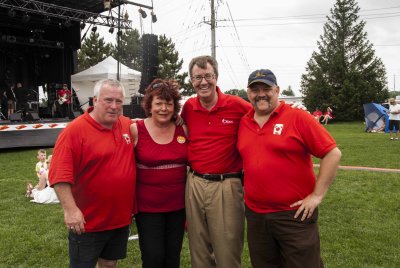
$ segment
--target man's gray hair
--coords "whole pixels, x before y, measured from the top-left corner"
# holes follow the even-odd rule
[[[94,87],[94,91],[93,96],[98,97],[100,93],[100,92],[104,87],[106,85],[111,86],[109,87],[120,88],[122,91],[123,96],[125,99],[125,89],[121,82],[120,81],[113,79],[104,79],[97,82],[96,83]]]

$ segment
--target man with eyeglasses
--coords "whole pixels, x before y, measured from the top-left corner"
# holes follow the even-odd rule
[[[188,127],[189,137],[188,155],[190,170],[187,177],[186,192],[186,212],[192,268],[215,267],[241,267],[241,257],[244,240],[244,215],[243,192],[241,179],[242,161],[236,147],[238,130],[240,119],[250,110],[251,105],[240,97],[223,94],[217,85],[218,73],[218,65],[216,60],[209,56],[200,56],[193,59],[188,66],[192,84],[198,96],[188,100],[183,107],[181,115]]]

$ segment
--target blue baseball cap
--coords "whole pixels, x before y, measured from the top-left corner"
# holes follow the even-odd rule
[[[267,69],[258,69],[260,70],[253,71],[250,75],[248,79],[248,86],[246,87],[250,87],[253,83],[257,83],[258,82],[263,83],[269,86],[273,86],[277,85],[277,81],[275,76],[273,72],[271,70]]]

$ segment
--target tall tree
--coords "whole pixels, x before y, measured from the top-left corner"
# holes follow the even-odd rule
[[[306,73],[302,75],[301,90],[304,96],[304,103],[309,110],[313,110],[317,107],[325,108],[329,106],[333,107],[337,120],[352,120],[364,118],[363,104],[369,102],[382,102],[388,95],[385,68],[380,58],[376,57],[372,44],[367,40],[367,34],[364,30],[366,22],[359,19],[359,8],[355,0],[337,0],[324,26],[324,32],[317,43],[319,52],[313,52],[306,68]]]
[[[168,38],[164,35],[160,35],[158,39],[158,66],[157,77],[163,78],[174,79],[178,80],[183,90],[182,95],[192,95],[194,92],[191,85],[188,80],[188,73],[184,72],[180,74],[178,74],[182,68],[183,63],[183,59],[179,59],[179,53],[175,50],[175,45],[170,38]]]
[[[99,38],[99,33],[93,32],[83,41],[81,48],[78,52],[78,71],[84,70],[98,63],[107,57],[111,54],[112,45],[108,43],[105,43],[104,38]]]
[[[116,45],[113,47],[112,52],[113,57],[116,59],[120,56],[120,62],[125,65],[135,70],[142,71],[142,42],[141,37],[137,29],[131,29],[133,30],[128,30],[123,33],[120,38],[120,43],[119,50]]]
[[[289,85],[287,89],[283,90],[282,90],[281,94],[285,96],[295,96],[293,91],[290,85]]]

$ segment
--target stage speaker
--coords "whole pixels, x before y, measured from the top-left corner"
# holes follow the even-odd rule
[[[132,118],[144,118],[142,119],[146,118],[146,115],[144,109],[140,106],[142,105],[137,104],[133,104],[132,107]]]
[[[78,111],[75,111],[71,113],[70,114],[69,118],[72,119],[74,119],[80,116],[82,114]]]
[[[29,121],[35,121],[40,120],[40,118],[38,114],[39,113],[33,112],[29,112],[26,116],[26,120]]]
[[[15,122],[22,121],[22,118],[21,113],[13,113],[15,114],[11,114],[9,118],[11,120],[9,121]]]
[[[143,42],[143,57],[142,74],[140,83],[139,92],[143,94],[147,86],[157,77],[158,63],[158,39],[157,35],[151,34],[143,34],[142,38]]]
[[[133,118],[132,107],[131,105],[123,105],[123,115],[130,118]]]

